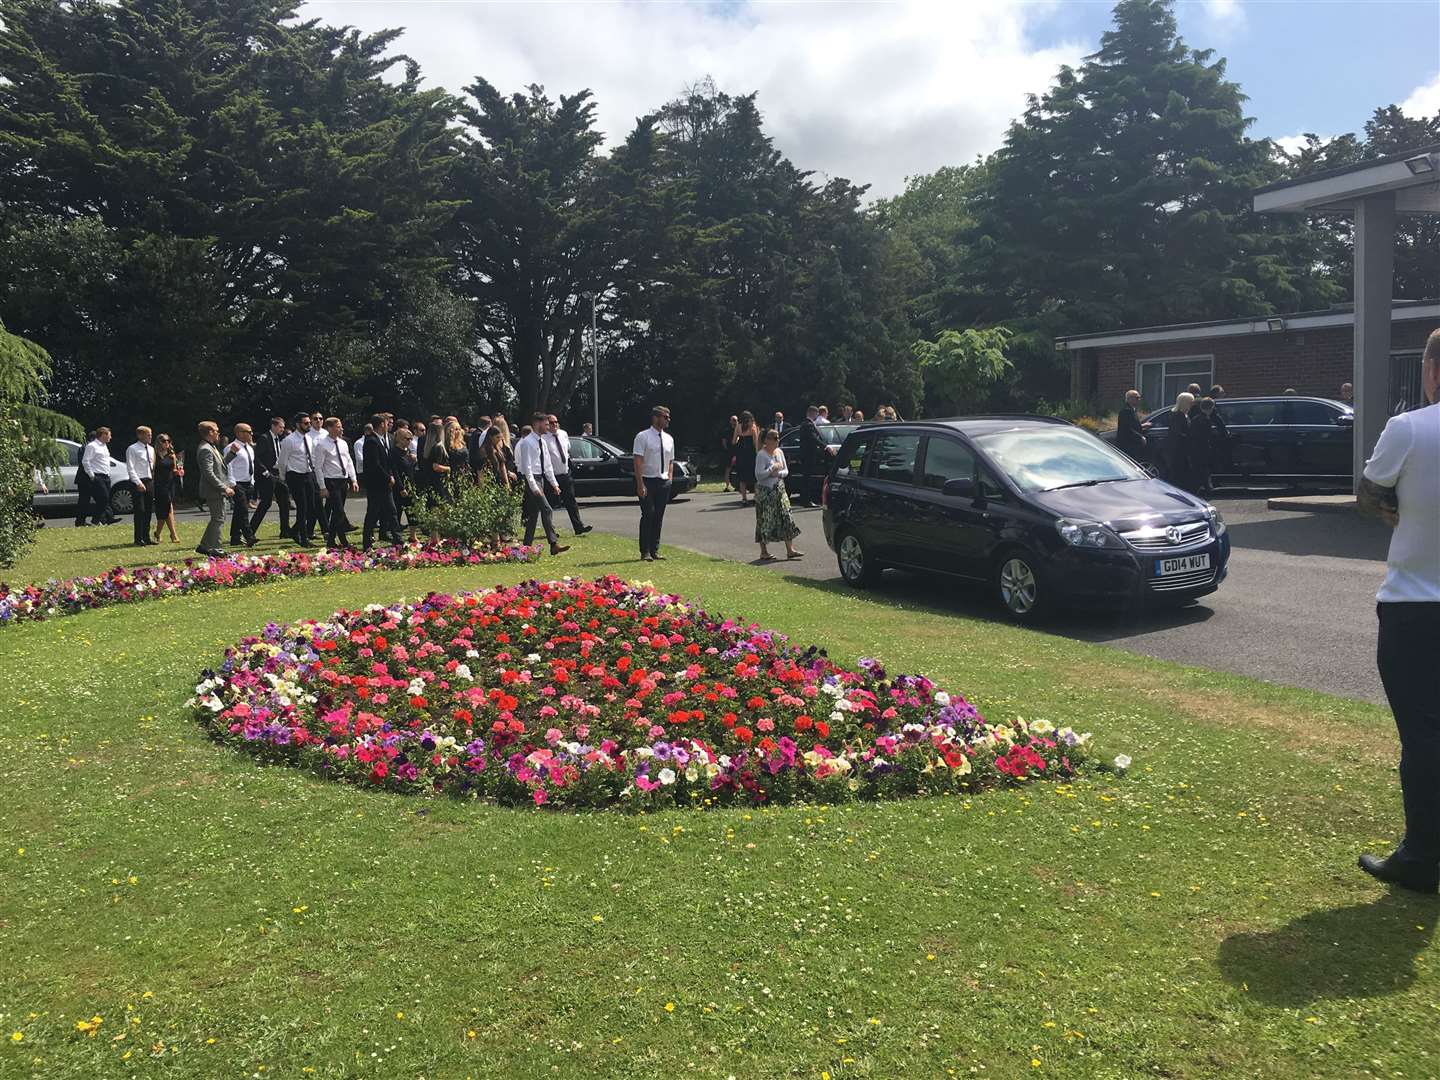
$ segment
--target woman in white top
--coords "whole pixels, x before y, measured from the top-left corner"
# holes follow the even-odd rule
[[[767,543],[784,542],[788,559],[800,558],[804,555],[793,547],[793,539],[801,532],[793,519],[788,495],[784,482],[789,472],[784,452],[779,448],[779,433],[772,429],[765,432],[762,447],[756,455],[754,470],[755,475],[756,541],[760,546],[760,559],[766,562],[775,558],[768,550]]]

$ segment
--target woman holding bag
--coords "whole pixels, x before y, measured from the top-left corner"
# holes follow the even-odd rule
[[[789,474],[788,464],[783,451],[779,446],[780,437],[776,430],[765,431],[762,448],[756,454],[754,466],[756,523],[755,538],[760,547],[761,561],[770,561],[776,558],[769,551],[767,545],[774,542],[784,542],[788,559],[802,558],[804,554],[793,547],[793,539],[801,532],[794,521],[784,481]]]

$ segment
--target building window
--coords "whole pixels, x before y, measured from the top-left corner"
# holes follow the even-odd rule
[[[1199,383],[1205,393],[1214,383],[1213,356],[1191,356],[1178,358],[1137,361],[1136,369],[1136,387],[1141,395],[1143,406],[1147,411],[1175,404],[1176,397],[1192,383]]]
[[[1387,402],[1389,414],[1393,415],[1420,407],[1424,404],[1422,384],[1422,362],[1423,352],[1418,350],[1391,353],[1390,383]]]

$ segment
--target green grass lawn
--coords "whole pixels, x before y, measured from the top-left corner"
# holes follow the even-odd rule
[[[0,1076],[732,1077],[1430,1077],[1440,1071],[1440,950],[1433,941],[1440,901],[1385,892],[1353,868],[1358,850],[1384,848],[1398,822],[1393,726],[1382,708],[1177,666],[952,613],[943,597],[919,606],[900,589],[861,595],[679,551],[661,565],[633,561],[630,540],[592,534],[538,573],[634,576],[823,645],[844,662],[868,654],[968,693],[992,719],[1024,715],[1096,731],[1103,752],[1133,755],[1131,776],[889,804],[751,811],[562,814],[366,792],[251,760],[207,741],[183,707],[196,673],[264,621],[533,577],[536,566],[410,571],[289,582],[120,607],[0,631],[0,821]],[[46,531],[14,579],[93,571],[125,559],[121,530]]]

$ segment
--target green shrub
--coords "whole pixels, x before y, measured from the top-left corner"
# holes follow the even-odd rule
[[[461,479],[457,494],[428,508],[418,501],[411,515],[419,529],[471,547],[484,547],[498,543],[516,532],[523,496],[519,489],[508,489],[487,478],[477,482],[467,476]]]
[[[9,408],[0,407],[0,567],[11,567],[34,536],[37,522],[31,510],[34,481],[33,468],[28,456],[20,423]]]

